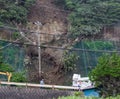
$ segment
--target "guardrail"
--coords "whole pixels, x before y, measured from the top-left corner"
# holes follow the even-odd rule
[[[27,83],[23,83],[9,82],[0,82],[1,85],[8,85],[21,86],[28,87],[41,88],[47,88],[56,89],[60,89],[73,90],[86,90],[84,89],[80,89],[80,87],[75,86],[77,87],[72,86],[68,86],[54,85],[49,85],[45,84],[43,85],[37,84]],[[95,88],[93,87],[88,87],[90,88],[86,88],[86,89]]]
[[[63,89],[74,90],[78,90],[79,88],[78,87],[68,86],[52,85],[48,85],[46,84],[42,85],[38,84],[27,83],[23,83],[9,82],[0,82],[1,85],[13,85],[18,86],[31,87],[41,88],[45,88],[58,89]]]

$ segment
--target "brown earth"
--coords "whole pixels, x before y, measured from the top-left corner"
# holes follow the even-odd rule
[[[39,21],[41,22],[43,26],[42,27],[41,33],[42,31],[42,33],[53,34],[63,34],[67,32],[68,23],[67,18],[68,13],[63,10],[64,9],[59,8],[54,4],[54,0],[36,0],[36,3],[32,6],[29,15],[28,13],[28,18],[30,23],[29,23],[28,27],[32,28],[34,30],[35,25],[31,23],[33,23]]]
[[[40,32],[48,34],[61,35],[66,34],[67,32],[68,22],[67,18],[68,14],[69,13],[63,10],[63,9],[59,7],[54,4],[54,0],[36,0],[36,3],[32,6],[29,15],[28,13],[29,24],[28,22],[28,27],[31,31],[32,30],[36,31],[37,28],[35,24],[32,23],[39,21],[43,24],[41,25],[43,25],[40,31]],[[63,50],[56,50],[47,48],[42,51],[42,72],[41,76],[38,76],[38,67],[35,67],[33,72],[33,66],[38,66],[38,62],[35,61],[38,59],[32,59],[31,58],[32,64],[32,68],[30,69],[29,78],[31,78],[30,81],[34,82],[38,82],[39,80],[43,78],[45,79],[45,83],[50,84],[64,84],[65,82],[66,77],[64,77],[64,74],[62,70],[63,69],[63,65],[61,64],[60,60],[62,57]],[[52,38],[51,35],[50,35],[46,37],[45,34],[41,35],[41,40],[45,41],[43,42],[48,42],[52,40],[53,40],[53,36]],[[31,51],[29,49],[29,53],[32,53],[33,55],[38,51]],[[32,37],[36,38],[35,42],[37,39],[37,37],[33,35]],[[56,44],[57,46],[57,43]],[[37,57],[35,56],[37,58],[38,56]]]

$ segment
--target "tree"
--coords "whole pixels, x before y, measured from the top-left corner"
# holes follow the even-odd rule
[[[12,78],[11,81],[14,82],[26,82],[27,81],[26,74],[23,72],[15,72],[12,74]]]
[[[98,60],[98,63],[96,67],[95,66],[95,70],[94,68],[89,75],[90,78],[92,82],[94,82],[97,87],[101,86],[100,87],[102,96],[103,95],[108,96],[114,96],[120,94],[120,56],[117,54],[115,53],[111,55],[105,55],[101,56]]]
[[[76,69],[76,62],[78,59],[80,57],[75,54],[77,53],[65,51],[64,54],[63,62],[65,73],[72,71]]]
[[[110,26],[115,24],[120,21],[120,1],[118,0],[65,0],[66,2],[66,4],[69,10],[71,10],[72,13],[69,16],[69,20],[71,24],[71,27],[69,29],[71,33],[74,37],[78,36],[82,34],[83,35],[93,35],[98,33],[102,30],[104,26]]]
[[[20,23],[26,23],[27,19],[27,15],[29,10],[29,7],[33,4],[35,0],[0,0],[0,22],[7,23],[11,23],[9,22],[13,23],[11,22]]]

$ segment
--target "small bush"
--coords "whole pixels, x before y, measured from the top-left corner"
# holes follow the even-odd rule
[[[60,99],[120,99],[120,95],[119,95],[115,97],[109,97],[105,98],[99,97],[85,97],[73,96],[61,97],[57,98]]]
[[[13,67],[7,64],[2,63],[1,65],[0,63],[0,71],[3,72],[14,72],[14,69],[12,68]]]
[[[14,82],[26,82],[27,81],[24,73],[16,73],[16,72],[12,74],[12,78],[11,81]]]
[[[64,57],[63,61],[64,67],[65,72],[69,72],[75,70],[76,68],[76,62],[79,58],[79,56],[75,53],[71,52],[73,53],[66,51],[65,50]]]
[[[78,91],[74,93],[75,96],[79,96],[83,97],[84,95],[85,94],[81,91]]]

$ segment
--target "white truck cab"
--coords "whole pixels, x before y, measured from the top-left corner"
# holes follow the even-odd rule
[[[73,79],[72,77],[73,83],[72,81],[72,86],[79,87],[82,89],[92,88],[93,86],[92,82],[89,80],[89,77],[81,77],[81,75],[79,74],[73,74]]]

